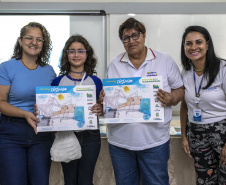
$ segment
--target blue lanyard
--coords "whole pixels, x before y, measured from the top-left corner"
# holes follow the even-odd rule
[[[195,90],[195,95],[196,97],[200,97],[200,92],[203,80],[203,76],[200,83],[199,86],[198,93],[197,91],[196,82],[195,71],[193,66],[193,74],[194,78]]]

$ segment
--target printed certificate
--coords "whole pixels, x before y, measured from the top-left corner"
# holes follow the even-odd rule
[[[104,123],[122,123],[143,122],[164,122],[164,109],[161,105],[161,102],[157,99],[156,94],[159,88],[163,89],[162,76],[152,76],[148,77],[142,77],[126,78],[104,79],[103,83],[105,95],[103,104],[104,106]]]
[[[44,86],[36,87],[36,102],[38,110],[38,117],[40,121],[37,126],[37,131],[40,132],[54,131],[77,130],[89,130],[98,129],[97,116],[90,111],[90,109],[96,102],[96,89],[95,85],[85,85],[81,86]]]

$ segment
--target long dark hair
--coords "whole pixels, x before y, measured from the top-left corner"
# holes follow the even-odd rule
[[[83,36],[76,34],[77,35],[72,35],[66,42],[62,52],[62,55],[60,65],[60,74],[63,75],[67,74],[70,70],[70,64],[68,60],[68,55],[67,51],[72,43],[74,42],[78,42],[84,45],[84,46],[86,50],[87,58],[84,64],[84,70],[88,75],[92,75],[97,72],[95,70],[95,69],[97,62],[96,58],[94,56],[94,51],[92,47],[91,47],[89,43]]]
[[[24,35],[26,34],[29,28],[38,28],[41,30],[43,37],[44,43],[43,41],[42,51],[39,53],[38,58],[36,62],[38,64],[41,66],[44,66],[49,63],[49,59],[52,49],[52,43],[49,32],[46,29],[42,24],[35,22],[31,22],[26,25],[20,30],[20,37],[18,37],[22,40]],[[14,50],[13,54],[11,58],[15,58],[20,59],[22,58],[22,48],[19,43],[17,38],[17,41],[14,47]]]
[[[204,76],[207,80],[207,85],[202,89],[206,89],[210,87],[210,86],[214,81],[219,71],[220,65],[220,61],[221,59],[217,57],[214,51],[214,48],[212,39],[207,29],[201,26],[190,26],[186,28],[184,33],[182,37],[181,50],[181,60],[183,69],[187,71],[191,69],[192,65],[192,64],[189,58],[186,57],[184,49],[185,39],[188,34],[192,32],[198,32],[202,34],[208,44],[208,49],[206,55],[205,67],[203,73]]]

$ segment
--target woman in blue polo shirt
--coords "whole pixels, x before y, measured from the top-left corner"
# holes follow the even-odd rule
[[[37,133],[36,128],[36,124],[38,120],[34,114],[35,94],[36,86],[50,86],[52,81],[56,76],[52,67],[47,64],[50,54],[52,46],[49,34],[45,27],[38,23],[34,22],[30,22],[21,29],[20,34],[15,46],[12,58],[11,60],[4,62],[0,65],[0,110],[1,114],[0,123],[0,185],[49,185],[49,175],[51,162],[50,153],[50,148],[53,141],[53,137],[52,133]]]

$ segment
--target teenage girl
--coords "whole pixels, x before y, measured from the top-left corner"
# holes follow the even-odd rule
[[[86,85],[96,85],[96,95],[98,101],[99,95],[102,88],[102,83],[100,79],[92,74],[96,73],[95,69],[97,61],[94,56],[94,52],[92,48],[88,42],[83,36],[79,35],[72,35],[66,42],[63,51],[60,66],[61,64],[60,76],[53,80],[52,85],[55,86],[63,86]],[[100,150],[101,141],[100,137],[100,133],[99,129],[97,130],[88,130],[77,132],[75,133],[81,146],[82,152],[82,156],[80,159],[74,160],[68,163],[61,162],[62,166],[64,175],[65,185],[93,185],[93,177],[95,166]],[[93,105],[91,109],[94,114],[98,115],[102,115],[102,105],[98,103]]]

